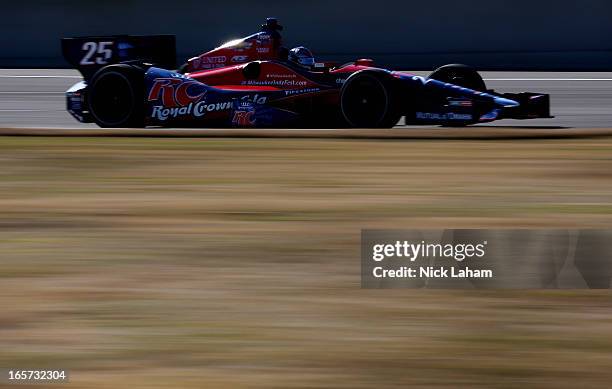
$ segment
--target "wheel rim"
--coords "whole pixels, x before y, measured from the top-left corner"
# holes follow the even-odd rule
[[[128,120],[134,108],[134,96],[132,88],[128,79],[122,74],[115,72],[109,72],[101,76],[96,81],[91,98],[91,110],[94,117],[101,123],[107,125],[115,125],[123,123]]]
[[[345,89],[343,93],[342,106],[343,113],[350,124],[355,126],[374,127],[378,125],[383,121],[388,109],[388,98],[386,88],[377,78],[370,76],[362,76],[357,79],[353,80]]]

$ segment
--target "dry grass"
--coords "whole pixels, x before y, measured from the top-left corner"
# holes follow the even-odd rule
[[[361,228],[533,227],[608,227],[612,222],[612,140],[466,141],[405,141],[26,138],[0,138],[0,367],[57,366],[72,369],[71,385],[80,388],[414,388],[608,388],[612,379],[612,302],[610,293],[589,291],[463,292],[359,289],[359,241]]]

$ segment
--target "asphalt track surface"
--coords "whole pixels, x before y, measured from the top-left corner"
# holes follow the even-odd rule
[[[486,125],[481,125],[471,131],[476,134],[483,133],[489,127],[518,129],[522,131],[537,130],[550,134],[556,131],[572,131],[572,129],[595,129],[612,128],[612,73],[584,73],[516,72],[482,72],[483,76],[490,88],[503,92],[531,91],[551,94],[553,119],[542,119],[526,121],[505,120]],[[64,91],[80,80],[79,73],[73,70],[57,69],[0,69],[0,129],[39,129],[72,130],[79,129],[98,130],[96,125],[78,123],[65,110]],[[414,130],[412,127],[398,126],[397,129]],[[414,74],[427,75],[421,71]]]

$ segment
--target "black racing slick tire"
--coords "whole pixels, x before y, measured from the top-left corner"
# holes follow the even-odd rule
[[[469,66],[460,64],[449,64],[441,67],[435,70],[429,77],[431,79],[456,85],[466,88],[482,92],[486,92],[487,90],[486,84],[478,72],[473,68]]]
[[[92,116],[97,125],[104,128],[138,128],[144,126],[144,70],[138,66],[125,64],[114,64],[102,68],[93,76],[89,85],[89,109]]]
[[[355,128],[391,128],[396,125],[401,116],[399,108],[398,93],[398,85],[395,79],[385,72],[373,70],[363,70],[350,76],[342,86],[340,97],[341,112],[348,125]]]

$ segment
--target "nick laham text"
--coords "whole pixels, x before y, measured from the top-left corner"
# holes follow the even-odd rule
[[[382,267],[375,267],[373,270],[373,276],[376,278],[447,278],[474,279],[478,279],[493,278],[493,270],[475,269],[471,269],[467,267],[458,268],[452,267],[447,268],[443,267],[402,267],[395,269],[385,269]]]

